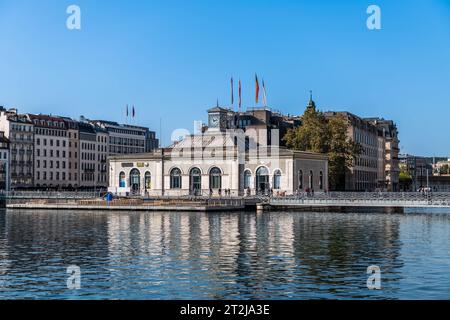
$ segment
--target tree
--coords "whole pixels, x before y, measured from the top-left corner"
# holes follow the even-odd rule
[[[349,124],[343,115],[337,115],[327,120],[325,116],[322,112],[316,110],[315,106],[311,105],[306,110],[301,119],[302,125],[296,128],[288,130],[283,139],[287,147],[295,150],[313,152],[324,153],[328,155],[329,165],[329,181],[331,190],[344,190],[345,186],[345,176],[346,170],[350,169],[353,165],[355,157],[362,153],[361,146],[347,136],[348,128]]]
[[[404,191],[408,191],[411,190],[413,180],[410,174],[407,169],[407,166],[403,164],[400,165],[400,170],[399,179],[400,189]]]

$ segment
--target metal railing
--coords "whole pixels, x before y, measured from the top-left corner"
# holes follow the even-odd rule
[[[326,193],[307,194],[303,193],[295,196],[283,197],[273,197],[268,201],[272,204],[277,205],[341,205],[366,206],[397,206],[406,207],[423,206],[450,207],[450,193],[434,193],[430,192],[422,193],[397,193],[375,192],[370,193],[342,192],[330,192]]]
[[[75,199],[93,199],[100,198],[106,194],[103,192],[87,192],[83,191],[77,192],[70,192],[62,191],[64,192],[52,191],[10,191],[6,192],[0,192],[0,197],[7,200],[16,199],[70,199],[68,200]]]

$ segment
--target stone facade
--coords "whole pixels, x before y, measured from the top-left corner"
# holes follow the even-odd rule
[[[292,195],[300,191],[313,190],[317,192],[325,192],[328,187],[328,161],[325,155],[303,152],[297,152],[278,147],[263,147],[253,150],[249,150],[237,143],[236,138],[232,134],[215,131],[211,131],[201,135],[190,136],[170,148],[156,150],[155,152],[138,155],[111,156],[109,160],[110,168],[110,192],[121,195],[132,194],[154,196],[181,196],[192,195],[215,196],[226,195],[225,190],[229,189],[232,196],[241,196],[251,194],[269,194]]]

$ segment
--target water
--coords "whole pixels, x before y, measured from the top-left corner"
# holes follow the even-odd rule
[[[252,213],[225,213],[219,214],[183,213],[32,212],[2,211],[0,215],[0,298],[77,299],[337,299],[450,299],[450,214],[438,213],[411,213],[400,215],[371,214],[305,213],[270,213],[259,215]],[[382,272],[382,290],[367,290],[367,268],[371,265],[378,265]],[[81,290],[67,290],[67,266],[75,265],[81,268]]]

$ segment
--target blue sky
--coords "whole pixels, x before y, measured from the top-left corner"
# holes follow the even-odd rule
[[[163,139],[166,145],[173,130],[179,128],[193,129],[193,120],[206,120],[206,109],[215,105],[218,97],[221,105],[230,105],[230,76],[242,79],[244,107],[254,105],[254,72],[266,81],[269,106],[290,114],[302,114],[307,103],[309,90],[313,90],[319,108],[325,110],[347,110],[361,116],[379,116],[395,120],[399,127],[402,151],[422,155],[450,155],[447,139],[450,114],[450,1],[441,0],[389,1],[296,1],[280,0],[173,1],[13,0],[0,0],[0,105],[18,108],[23,112],[58,114],[74,117],[104,118],[124,122],[124,111],[126,103],[136,105],[138,115],[135,124],[148,126],[159,133],[160,118],[163,124]],[[372,32],[366,28],[366,9],[371,4],[380,5],[382,12],[382,30]],[[73,3],[82,9],[82,31],[71,31],[66,28],[66,8]]]

